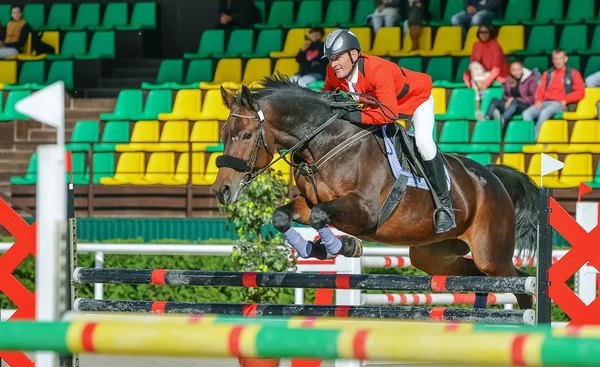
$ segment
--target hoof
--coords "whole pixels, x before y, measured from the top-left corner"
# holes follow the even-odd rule
[[[363,248],[362,241],[354,236],[345,235],[340,237],[342,244],[342,248],[338,254],[347,257],[352,258],[356,258],[361,257],[363,252]]]
[[[312,249],[309,255],[309,258],[315,258],[319,260],[326,260],[335,258],[335,255],[332,255],[328,254],[325,245],[321,242],[320,238],[319,240],[313,241],[312,244]]]

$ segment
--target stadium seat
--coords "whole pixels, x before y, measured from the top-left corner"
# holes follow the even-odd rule
[[[153,151],[153,149],[159,141],[159,122],[155,120],[149,120],[147,121],[139,121],[135,123],[129,143],[130,144],[119,144],[115,146],[115,150],[118,152],[147,151]]]
[[[563,0],[539,0],[535,16],[535,18],[530,20],[523,20],[523,24],[528,25],[537,25],[548,24],[554,21],[559,19],[563,19]]]
[[[325,18],[323,23],[325,27],[334,27],[338,26],[343,23],[349,23],[351,20],[351,0],[332,0],[328,2]]]
[[[17,81],[17,62],[12,60],[0,60],[0,84],[15,84]]]
[[[195,53],[184,53],[184,59],[190,59],[207,58],[216,53],[220,53],[224,52],[225,35],[223,30],[207,29],[202,32],[197,52]]]
[[[504,152],[509,153],[522,152],[524,145],[535,143],[534,132],[534,121],[517,121],[513,120],[507,125],[504,140]]]
[[[192,151],[206,151],[207,148],[216,146],[219,142],[219,122],[216,120],[208,120],[204,121],[198,121],[194,123],[191,134],[190,139],[192,143]]]
[[[202,89],[209,89],[211,84],[221,84],[227,82],[240,83],[242,79],[242,60],[238,58],[234,58],[232,59],[220,59],[218,63],[214,74],[212,83],[204,82],[200,82],[199,87]]]
[[[454,121],[446,121],[442,126],[438,146],[444,152],[463,152],[468,151],[469,141],[469,122],[464,120],[458,120]]]
[[[27,170],[24,176],[12,176],[10,180],[11,184],[16,185],[32,185],[37,183],[37,153],[34,152],[30,158]]]
[[[53,61],[50,66],[46,82],[41,84],[33,83],[29,84],[31,88],[37,90],[41,89],[60,80],[64,82],[65,88],[73,88],[74,84],[74,74],[73,61],[69,60],[65,60],[61,61]]]
[[[184,89],[178,91],[176,95],[172,110],[170,113],[160,113],[157,118],[162,121],[175,120],[193,120],[196,116],[200,114],[201,109],[202,95],[200,89]]]
[[[188,66],[186,74],[185,79],[182,84],[178,83],[169,83],[169,88],[174,89],[194,89],[198,88],[200,82],[209,82],[213,80],[212,65],[212,59],[197,59],[191,61]]]
[[[93,158],[93,184],[100,184],[101,179],[105,177],[113,177],[115,172],[115,154],[112,152],[103,152],[99,153],[94,153]]]
[[[568,25],[564,27],[560,38],[558,47],[563,49],[569,54],[575,53],[579,50],[583,50],[587,49],[588,45],[587,38],[587,26],[584,24],[580,24],[578,25]]]
[[[375,34],[375,38],[370,53],[377,56],[387,56],[394,52],[400,52],[401,36],[401,27],[383,27]]]
[[[153,120],[158,119],[159,114],[166,113],[171,113],[173,105],[172,104],[172,91],[167,89],[161,90],[151,90],[148,94],[144,106],[143,112],[139,115],[133,116],[132,120]]]
[[[247,61],[244,74],[240,83],[233,82],[213,83],[201,83],[201,89],[218,89],[222,86],[227,89],[236,90],[243,84],[248,86],[257,87],[256,83],[263,79],[265,77],[271,75],[271,60],[268,58],[254,58]]]
[[[153,147],[152,151],[186,152],[192,149],[188,142],[189,142],[190,133],[189,122],[186,120],[182,120],[178,121],[168,121],[164,124],[158,145]]]
[[[459,120],[464,119],[471,120],[475,120],[475,109],[476,105],[475,96],[475,91],[470,88],[457,88],[452,91],[448,105],[446,114],[435,115],[436,120]]]
[[[15,84],[4,84],[4,89],[9,90],[30,89],[30,84],[32,83],[43,84],[45,80],[44,61],[29,61],[23,63],[21,70],[18,77],[18,82]]]
[[[359,0],[356,4],[355,10],[352,17],[352,21],[348,22],[342,22],[340,26],[343,28],[358,27],[363,27],[367,24],[366,19],[369,15],[373,13],[374,9],[373,5],[373,1],[369,0]]]
[[[148,185],[155,185],[160,184],[162,180],[169,181],[175,176],[175,153],[171,152],[155,152],[150,155],[146,169],[145,174],[140,177],[132,178],[130,183],[134,185],[139,185],[143,186]]]
[[[446,113],[446,90],[443,88],[433,88],[431,93],[434,99],[434,113],[437,115]]]
[[[213,58],[235,58],[239,57],[244,53],[250,53],[253,51],[254,33],[253,29],[236,29],[231,32],[227,46],[225,52],[221,53],[213,53]]]
[[[99,26],[100,22],[100,3],[82,3],[78,5],[77,13],[73,24],[68,26],[64,25],[59,28],[62,30],[73,31],[77,30],[78,31],[85,30],[88,26],[95,27]]]
[[[114,112],[112,113],[100,113],[100,119],[104,121],[111,120],[133,120],[135,116],[139,116],[143,110],[142,105],[143,95],[142,90],[134,89],[136,90],[127,90],[127,89],[119,92]]]
[[[75,59],[80,59],[87,60],[91,59],[108,58],[115,58],[115,32],[111,31],[107,31],[105,32],[95,32],[92,37],[89,49],[87,54],[81,55],[75,55]]]
[[[567,120],[573,120],[594,119],[598,117],[598,113],[597,104],[600,100],[600,88],[586,88],[584,98],[579,102],[575,111],[573,112],[563,112],[563,118]]]
[[[223,121],[227,120],[229,115],[229,111],[222,101],[221,91],[213,89],[207,91],[205,95],[204,102],[202,106],[202,110],[200,114],[192,119],[194,120],[218,120]]]
[[[192,181],[193,185],[204,185],[210,186],[215,182],[218,171],[218,167],[216,165],[216,159],[223,154],[221,153],[212,153],[210,156],[206,165],[205,173],[197,179]]]
[[[594,30],[594,31],[589,48],[581,49],[577,50],[578,54],[583,55],[596,55],[600,53],[600,26],[596,26]]]
[[[523,50],[525,46],[525,27],[521,25],[505,25],[500,28],[497,39],[503,50],[505,55],[511,54],[515,51],[519,50]]]
[[[529,69],[531,70],[536,68],[540,69],[539,70],[541,74],[549,68],[549,60],[548,56],[529,56],[524,58],[524,66]]]
[[[430,25],[435,27],[440,26],[448,26],[452,24],[451,21],[452,16],[464,10],[464,0],[449,0],[446,2],[446,6],[443,13],[444,14],[442,19],[438,21],[439,20],[434,20],[430,21]]]
[[[73,57],[76,55],[84,55],[86,52],[86,32],[67,32],[62,42],[59,54],[50,54],[46,56],[49,60],[60,59],[68,59]]]
[[[271,58],[293,57],[295,58],[299,50],[302,46],[305,40],[304,38],[309,29],[307,28],[295,28],[289,30],[287,34],[283,49],[282,51],[275,51],[270,53]]]
[[[0,4],[0,24],[7,24],[11,19],[11,4]]]
[[[371,31],[372,31],[370,27],[353,27],[348,29],[354,33],[359,40],[362,50],[366,53],[370,53],[371,47]]]
[[[295,28],[308,27],[314,24],[319,25],[323,22],[322,15],[322,0],[304,0],[299,3],[298,10],[296,14],[296,18],[295,22],[291,23],[284,23],[281,25],[285,28]]]
[[[462,88],[466,87],[464,79],[464,73],[468,70],[470,63],[470,57],[463,57],[459,59],[458,66],[453,78],[449,78],[448,80],[444,81],[438,81],[436,84],[442,87],[450,89],[458,88]]]
[[[32,27],[32,29],[38,30],[43,28],[45,24],[45,4],[26,4],[23,8],[23,19],[26,19],[28,24]]]
[[[255,0],[255,2],[254,2],[257,8],[258,8],[261,15],[261,19],[264,20],[266,19],[266,2],[261,0]]]
[[[129,121],[109,121],[104,125],[104,129],[102,134],[101,143],[95,145],[94,150],[98,152],[111,152],[115,151],[115,146],[120,143],[125,144],[129,143],[130,139],[130,125]]]
[[[491,154],[487,153],[468,153],[470,154],[466,154],[466,157],[477,162],[478,163],[484,166],[492,163],[492,158]]]
[[[531,156],[527,170],[527,173],[537,186],[540,186],[541,166],[541,154],[538,153]],[[559,173],[557,170],[546,175],[543,179],[543,183],[544,187],[551,187],[548,185],[558,185],[559,181]],[[555,153],[548,153],[547,155],[554,159],[558,159],[558,155]]]
[[[595,16],[595,12],[594,7],[595,7],[594,0],[579,0],[575,1],[567,1],[569,6],[568,8],[566,17],[563,19],[555,19],[553,23],[560,24],[579,24],[585,22],[589,20],[593,20]]]
[[[470,56],[472,52],[473,45],[478,41],[478,36],[479,26],[470,26],[463,47],[456,50],[451,50],[449,55],[456,56]]]
[[[36,30],[43,31],[52,30],[56,30],[60,29],[64,27],[67,28],[71,25],[72,21],[72,4],[66,4],[56,3],[51,6],[49,14],[48,19],[45,26],[36,28]]]
[[[412,56],[416,56],[420,55],[421,50],[431,50],[432,44],[432,31],[431,27],[423,27],[419,40],[419,50],[415,51],[412,51],[412,40],[409,33],[404,36],[404,42],[401,51],[394,52],[390,52],[390,56],[395,57]]]
[[[485,120],[476,122],[471,139],[471,143],[465,151],[464,147],[461,151],[471,153],[500,153],[500,143],[502,139],[501,135],[502,125],[500,121],[496,120]]]
[[[503,19],[492,20],[492,24],[498,26],[517,24],[522,23],[520,22],[531,20],[532,16],[532,0],[508,0],[507,7]]]
[[[104,31],[113,30],[119,26],[126,26],[128,23],[128,7],[127,3],[119,2],[110,2],[106,7],[104,13],[103,19],[101,25],[88,25],[88,29],[96,31]]]
[[[462,47],[462,28],[458,26],[443,26],[438,28],[433,46],[431,50],[423,50],[420,52],[422,56],[442,56],[449,55],[453,51],[459,51]]]
[[[99,120],[80,120],[75,123],[72,134],[70,139],[71,143],[97,143],[100,137],[99,134]],[[89,150],[89,144],[86,149]]]
[[[568,60],[566,64],[567,66],[572,68],[576,70],[581,70],[581,57],[578,55],[569,55]]]
[[[504,90],[502,87],[498,88],[491,87],[493,88],[489,88],[484,92],[480,105],[480,111],[484,114],[486,113],[493,98],[503,99],[502,98]]]
[[[555,150],[560,153],[585,153],[589,152],[594,153],[600,153],[600,120],[580,120],[575,123],[572,131],[570,140],[568,145],[558,146]]]
[[[600,188],[600,160],[596,168],[596,173],[592,181],[584,182],[591,187],[591,188],[596,189]]]
[[[400,59],[399,57],[397,64],[401,67],[408,69],[412,71],[422,72],[422,58],[420,57],[401,57]]]
[[[433,57],[428,59],[429,61],[426,70],[426,74],[430,75],[433,81],[433,87],[442,86],[445,81],[452,79],[452,57]]]
[[[17,102],[24,98],[30,96],[31,92],[27,90],[14,90],[9,93],[7,98],[6,98],[3,110],[0,114],[0,121],[23,120],[29,120],[29,117],[20,113],[16,111],[15,106]]]
[[[156,2],[137,2],[134,6],[132,14],[130,23],[127,25],[117,25],[116,28],[118,30],[137,30],[152,29],[156,29]]]
[[[246,53],[242,53],[241,58],[260,58],[269,57],[270,52],[280,52],[282,49],[282,39],[283,35],[281,29],[265,29],[260,31],[256,45],[254,51]]]
[[[556,46],[555,30],[556,30],[554,25],[540,25],[532,27],[527,44],[526,48],[522,50],[513,50],[514,55],[525,56],[530,55],[545,54],[550,53]]]
[[[299,72],[299,65],[295,58],[281,58],[276,61],[274,69],[274,73],[279,73],[283,75],[290,77]]]
[[[498,157],[495,164],[502,164],[516,169],[521,172],[525,173],[525,155],[522,153],[506,153],[506,152]]]
[[[547,120],[542,123],[536,145],[523,145],[523,152],[528,153],[556,152],[562,145],[568,143],[568,124],[566,120]]]
[[[294,19],[294,5],[293,1],[273,1],[271,5],[266,22],[253,24],[255,28],[278,28],[284,24],[288,24],[293,23]]]
[[[100,179],[100,185],[124,185],[131,184],[132,181],[140,179],[144,176],[145,166],[145,156],[144,152],[125,152],[120,155],[116,168],[114,177],[104,177]]]
[[[567,154],[564,160],[565,165],[560,174],[560,178],[557,183],[553,182],[547,184],[544,177],[544,186],[552,188],[572,188],[579,187],[581,182],[588,182],[593,180],[593,169],[592,165],[593,163],[592,154],[588,153],[575,153],[571,154]]]
[[[583,77],[585,78],[594,73],[600,71],[600,56],[590,56],[587,62],[585,70]]]
[[[159,179],[157,183],[161,185],[173,186],[177,186],[186,185],[189,179],[189,153],[182,153],[179,157],[175,170],[174,175],[165,175]],[[201,153],[193,153],[196,155]]]
[[[141,88],[150,90],[153,89],[167,89],[172,83],[181,84],[183,81],[183,60],[179,59],[165,59],[167,60],[162,60],[160,65],[156,79],[154,83],[144,82],[141,84]]]

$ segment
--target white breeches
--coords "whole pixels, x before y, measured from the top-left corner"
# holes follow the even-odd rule
[[[432,160],[435,156],[437,151],[437,147],[433,139],[433,132],[435,119],[434,112],[434,101],[433,96],[430,96],[428,100],[422,103],[415,111],[412,118],[412,121],[415,132],[415,139],[417,147],[423,159],[426,161]]]

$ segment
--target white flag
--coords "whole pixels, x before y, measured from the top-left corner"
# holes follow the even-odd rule
[[[564,163],[547,155],[543,153],[541,155],[541,175],[542,177],[548,174],[561,169],[564,167]]]
[[[61,130],[64,125],[64,106],[65,102],[64,95],[64,82],[58,81],[45,88],[38,91],[23,99],[16,103],[15,108],[18,112],[28,116],[33,119]]]

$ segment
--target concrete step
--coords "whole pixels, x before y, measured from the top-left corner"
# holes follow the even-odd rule
[[[112,98],[74,98],[71,99],[70,110],[90,109],[91,110],[106,110],[113,111],[116,105],[116,99]]]

